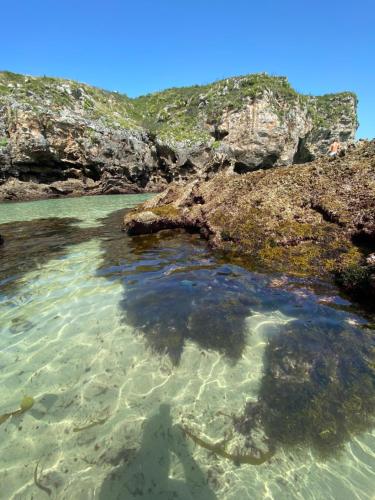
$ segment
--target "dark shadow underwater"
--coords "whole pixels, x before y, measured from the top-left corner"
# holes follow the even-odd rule
[[[216,496],[210,488],[203,473],[189,451],[185,437],[179,426],[173,424],[170,414],[170,409],[169,405],[161,404],[157,413],[148,419],[145,423],[140,447],[135,456],[126,463],[114,469],[103,482],[99,496],[99,500],[129,500],[140,497],[145,500],[216,500]],[[182,467],[184,480],[170,478],[172,455]]]

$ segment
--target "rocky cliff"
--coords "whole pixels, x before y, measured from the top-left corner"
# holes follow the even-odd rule
[[[209,85],[172,89],[133,99],[115,92],[109,92],[76,82],[46,77],[38,78],[2,72],[0,78],[0,199],[26,199],[67,194],[159,191],[173,181],[185,181],[194,178],[208,178],[220,170],[233,171],[240,174],[257,169],[309,161],[326,152],[330,142],[337,137],[344,144],[353,141],[357,124],[355,95],[349,92],[315,97],[301,95],[294,91],[285,78],[259,74],[222,80]]]

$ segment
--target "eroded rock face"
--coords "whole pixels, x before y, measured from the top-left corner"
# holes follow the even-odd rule
[[[235,254],[244,259],[244,263],[255,262],[258,266],[277,271],[303,276],[334,272],[341,285],[349,292],[366,301],[373,308],[375,298],[373,253],[375,249],[375,140],[354,147],[343,156],[332,161],[325,158],[304,165],[283,167],[238,175],[225,172],[217,175],[209,181],[194,181],[184,186],[174,185],[125,216],[125,228],[132,234],[132,228],[137,227],[137,234],[142,233],[142,214],[153,212],[156,221],[155,230],[178,227],[195,228],[208,238],[213,246]]]
[[[355,95],[348,93],[325,96],[316,98],[297,94],[285,79],[261,74],[229,79],[206,86],[170,90],[135,99],[65,80],[27,77],[4,72],[0,74],[0,193],[0,199],[32,199],[38,190],[41,197],[68,194],[150,192],[160,191],[172,182],[184,182],[194,179],[207,179],[219,171],[235,172],[241,174],[258,169],[304,162],[326,153],[329,143],[338,138],[344,145],[353,141],[357,124]],[[40,189],[28,188],[21,189],[18,196],[15,181],[44,185]],[[71,185],[61,185],[57,191],[50,188],[51,183],[71,181],[80,180],[72,192]],[[86,185],[95,182],[87,191]]]
[[[118,178],[140,187],[145,187],[149,181],[149,171],[155,164],[150,143],[146,134],[141,131],[117,130],[106,129],[98,123],[86,121],[77,116],[48,113],[37,115],[28,110],[17,109],[8,121],[8,142],[7,149],[10,160],[8,165],[2,165],[3,177],[14,177],[22,181],[30,181],[46,183],[71,179],[90,179],[94,181],[105,180],[106,176],[114,179]]]
[[[234,161],[233,166],[235,172],[242,173],[259,168],[268,168],[276,165],[292,163],[297,150],[300,137],[305,137],[313,126],[306,115],[299,107],[291,108],[289,116],[284,120],[279,117],[270,103],[270,97],[266,94],[262,100],[250,102],[242,109],[236,112],[224,111],[219,128],[220,132],[227,131],[221,142],[221,150],[229,159]]]

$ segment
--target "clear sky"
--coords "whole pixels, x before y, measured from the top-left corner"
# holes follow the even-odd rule
[[[358,137],[375,137],[375,0],[256,0],[133,0],[5,0],[1,2],[0,57],[0,68],[22,73],[65,77],[135,96],[169,87],[204,83],[230,76],[258,72],[287,76],[295,89],[304,93],[318,94],[347,90],[355,91],[360,99],[359,112],[360,127]]]

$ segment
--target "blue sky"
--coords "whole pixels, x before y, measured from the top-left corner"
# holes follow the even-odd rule
[[[0,68],[29,74],[67,77],[134,96],[169,87],[205,83],[229,76],[257,72],[287,76],[295,89],[301,92],[315,94],[348,90],[356,92],[360,100],[359,111],[360,128],[357,137],[375,137],[375,0],[317,0],[311,1],[297,0],[247,0],[139,0],[131,2],[116,0],[14,0],[1,2]]]

